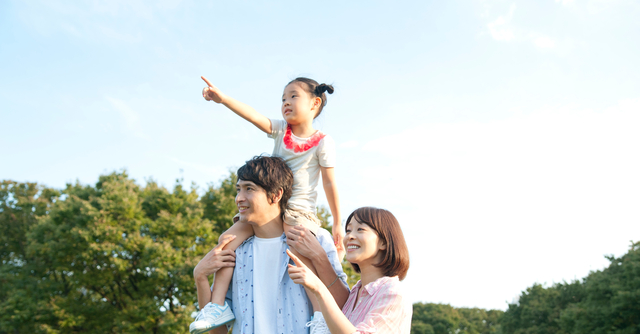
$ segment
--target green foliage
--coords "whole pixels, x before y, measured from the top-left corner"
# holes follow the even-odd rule
[[[37,274],[40,270],[39,264],[27,250],[30,242],[27,237],[27,232],[37,224],[39,220],[48,214],[51,206],[60,196],[60,192],[32,183],[19,183],[11,181],[1,181],[0,186],[0,259],[1,263],[0,272],[0,334],[10,330],[21,333],[33,332],[35,328],[33,324],[34,320],[44,322],[48,321],[53,315],[53,311],[47,308],[46,304],[39,302],[36,297],[47,292],[48,282],[42,282]]]
[[[0,190],[0,224],[2,267],[0,271],[0,333],[28,332],[43,333],[165,333],[184,332],[190,322],[196,299],[191,272],[201,257],[213,247],[221,229],[212,222],[223,221],[229,214],[224,205],[229,202],[229,196],[222,190],[210,187],[207,194],[215,193],[215,199],[200,200],[195,188],[186,190],[178,183],[171,192],[151,181],[143,188],[137,185],[124,172],[101,176],[96,186],[69,185],[62,193],[35,185],[4,181]],[[233,182],[233,176],[223,182],[223,186]],[[205,208],[209,208],[208,217],[204,217]]]
[[[608,268],[591,273],[581,281],[556,284],[548,288],[535,284],[523,292],[517,304],[511,304],[501,320],[505,333],[523,334],[536,333],[556,333],[560,334],[595,333],[640,333],[640,269],[640,243],[632,243],[629,252],[620,258],[607,257],[611,262]]]
[[[498,321],[503,312],[498,310],[487,310],[475,308],[455,308],[447,304],[419,303],[413,304],[413,311],[411,333],[416,334],[447,334],[451,333],[468,334],[480,334],[501,333]]]
[[[214,224],[214,230],[217,234],[221,234],[229,228],[231,227],[233,217],[237,212],[237,208],[235,202],[237,176],[234,172],[230,172],[230,176],[222,181],[219,187],[215,187],[213,184],[209,184],[206,192],[200,200],[203,206],[204,212],[204,218],[208,219]]]

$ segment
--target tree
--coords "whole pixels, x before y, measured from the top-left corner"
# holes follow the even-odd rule
[[[590,273],[583,281],[584,297],[578,302],[568,306],[561,316],[562,327],[566,333],[609,333],[628,334],[640,332],[640,242],[632,243],[630,249],[626,254],[619,258],[612,256],[606,256],[611,264],[603,270]]]
[[[192,271],[198,260],[211,249],[217,240],[219,227],[203,217],[204,209],[195,188],[186,190],[178,183],[171,192],[151,181],[142,189],[123,172],[102,176],[96,186],[68,185],[56,202],[56,193],[33,185],[14,185],[10,187],[3,183],[1,223],[2,231],[15,229],[11,217],[22,217],[15,212],[27,212],[22,208],[39,199],[52,198],[47,214],[26,216],[24,232],[25,256],[21,259],[13,259],[21,242],[9,243],[2,247],[3,263],[1,274],[3,284],[0,320],[0,332],[75,333],[130,333],[137,332],[154,333],[183,332],[191,321],[196,299]],[[15,200],[14,189],[40,189],[40,196],[33,195],[22,202]],[[211,218],[220,218],[211,213]]]
[[[628,253],[619,258],[608,256],[610,265],[603,270],[592,272],[582,280],[569,283],[559,283],[547,288],[539,284],[535,284],[523,292],[517,304],[511,304],[500,321],[505,333],[556,333],[560,334],[579,333],[640,333],[640,243],[632,243]]]
[[[537,333],[565,333],[561,327],[560,320],[561,312],[570,304],[579,301],[583,298],[583,290],[580,282],[576,281],[570,283],[558,283],[551,287],[546,288],[539,284],[535,284],[522,293],[517,304],[510,304],[508,310],[504,315],[501,323],[505,332],[517,334],[522,333],[532,334]]]
[[[48,322],[53,316],[53,312],[37,296],[46,294],[47,285],[40,281],[38,273],[41,269],[36,260],[27,251],[29,243],[27,233],[39,220],[47,215],[51,206],[60,196],[60,192],[32,183],[20,183],[12,181],[1,181],[0,186],[0,328],[0,333],[19,333],[34,332],[36,328],[35,322]]]
[[[220,182],[220,186],[217,187],[210,183],[206,192],[200,200],[203,205],[204,212],[203,217],[210,220],[213,224],[214,230],[217,234],[221,234],[233,225],[232,220],[234,216],[238,211],[235,202],[237,176],[235,172],[231,171],[230,176],[224,179]]]
[[[411,332],[414,334],[448,334],[452,333],[467,334],[480,334],[501,333],[499,323],[499,319],[503,312],[498,310],[487,310],[476,308],[456,308],[447,304],[421,303],[415,303],[413,306],[413,311]]]

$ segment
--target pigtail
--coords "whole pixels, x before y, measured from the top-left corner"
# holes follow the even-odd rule
[[[323,96],[321,95],[326,92],[330,94],[334,93],[334,89],[332,85],[328,85],[323,83],[316,87],[316,90],[315,95],[319,96]]]

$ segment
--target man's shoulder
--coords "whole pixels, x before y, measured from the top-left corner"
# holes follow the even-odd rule
[[[236,252],[237,252],[248,247],[253,244],[254,238],[256,236],[251,236],[245,240],[241,245],[237,247]]]
[[[317,232],[317,238],[322,247],[326,250],[329,248],[335,250],[336,248],[333,242],[333,238],[329,232],[323,228],[319,228]]]

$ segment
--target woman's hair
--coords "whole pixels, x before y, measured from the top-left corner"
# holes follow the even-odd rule
[[[389,277],[398,276],[400,280],[404,279],[409,268],[409,252],[400,226],[397,220],[391,212],[383,209],[371,207],[362,207],[354,211],[348,218],[344,230],[354,218],[357,222],[365,224],[372,228],[377,234],[379,239],[386,245],[386,249],[378,251],[383,253],[381,262],[373,265],[382,269],[384,275]],[[360,273],[360,268],[357,264],[351,263],[356,272]]]
[[[293,83],[299,83],[302,88],[314,97],[319,97],[322,101],[320,105],[317,113],[314,117],[314,119],[319,116],[327,102],[327,98],[325,92],[332,94],[334,90],[333,86],[325,84],[324,83],[320,84],[316,81],[312,79],[304,77],[298,77],[288,83],[285,87]]]
[[[255,156],[250,160],[246,161],[244,165],[237,170],[237,176],[239,180],[250,181],[264,189],[267,195],[268,200],[272,203],[281,188],[283,192],[280,200],[279,205],[281,212],[281,217],[284,217],[284,213],[287,207],[287,204],[292,194],[293,180],[293,173],[282,158],[278,157],[264,156]]]

